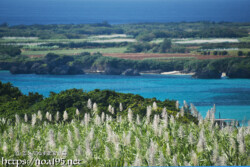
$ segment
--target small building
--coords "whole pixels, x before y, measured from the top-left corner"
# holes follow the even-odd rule
[[[225,126],[239,126],[239,123],[234,119],[215,119],[214,124],[218,124],[220,127]]]

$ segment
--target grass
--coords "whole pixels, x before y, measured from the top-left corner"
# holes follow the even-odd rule
[[[245,54],[248,54],[246,53],[250,52],[250,49],[240,49],[238,50],[232,50],[228,51],[228,54],[232,56],[238,56],[238,52],[241,51]]]
[[[74,120],[68,120],[68,115],[66,111],[52,116],[48,111],[45,116],[38,112],[22,117],[16,114],[16,120],[7,120],[4,118],[0,118],[0,129],[2,134],[0,137],[0,153],[6,159],[26,159],[33,162],[30,166],[35,166],[34,162],[40,162],[36,159],[47,160],[54,158],[63,159],[67,162],[70,160],[80,160],[83,166],[191,166],[226,166],[228,165],[233,166],[250,165],[249,154],[250,156],[250,132],[248,127],[225,126],[221,128],[214,124],[212,115],[208,115],[204,120],[200,116],[198,125],[193,123],[185,124],[178,121],[179,118],[188,113],[186,112],[187,106],[177,115],[173,115],[167,110],[163,109],[161,115],[151,115],[152,111],[157,110],[157,104],[154,102],[153,107],[148,105],[147,116],[141,118],[137,115],[133,115],[133,111],[128,110],[127,117],[121,117],[113,118],[107,113],[102,112],[101,115],[95,114],[98,110],[97,105],[93,105],[92,114],[84,113],[76,110]],[[53,151],[58,155],[33,155],[34,152],[45,153]],[[192,105],[192,113],[197,116],[195,109]],[[23,154],[30,152],[32,155]],[[55,165],[61,166],[59,162]]]
[[[239,39],[241,43],[242,42],[250,42],[250,36],[246,37],[244,37]]]
[[[161,38],[156,38],[158,39],[155,39],[151,41],[150,42],[150,43],[154,43],[158,44],[163,42],[165,40]]]
[[[49,50],[36,51],[28,50],[24,50],[22,51],[22,55],[45,55],[49,53],[62,54],[68,55],[77,54],[84,52],[97,53],[95,52],[106,53],[123,53],[128,49],[125,47],[121,47],[117,48],[113,47],[114,48],[103,48],[87,49],[65,49]]]

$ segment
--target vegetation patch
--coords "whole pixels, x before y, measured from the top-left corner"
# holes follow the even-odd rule
[[[102,91],[96,90],[88,93],[74,89],[65,91],[58,94],[52,93],[48,99],[42,99],[42,96],[32,94],[25,96],[17,89],[8,84],[0,84],[1,109],[5,106],[3,101],[12,103],[8,107],[12,106],[12,110],[5,110],[1,111],[0,127],[1,153],[5,159],[25,159],[30,160],[29,165],[33,166],[39,164],[39,160],[63,159],[67,165],[72,165],[72,160],[79,161],[82,166],[191,166],[225,166],[229,165],[234,166],[244,166],[249,165],[250,135],[249,127],[238,127],[233,124],[230,126],[219,126],[214,121],[215,108],[209,111],[206,118],[203,119],[193,105],[189,106],[185,102],[183,107],[179,110],[179,104],[168,100],[162,102],[155,99],[145,99],[137,95],[116,93],[112,91]],[[20,113],[20,105],[28,106],[36,103],[32,108],[37,110],[30,112],[27,108]],[[57,165],[62,165],[63,161],[56,161]]]

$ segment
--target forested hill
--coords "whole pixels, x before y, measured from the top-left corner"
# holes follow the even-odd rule
[[[82,113],[89,113],[93,115],[93,110],[92,106],[95,106],[95,114],[100,114],[103,112],[115,118],[119,116],[127,116],[129,108],[132,110],[134,115],[145,116],[148,106],[152,106],[154,102],[154,106],[152,110],[152,114],[161,114],[163,109],[169,114],[176,116],[180,111],[179,105],[176,105],[176,101],[170,100],[161,101],[154,98],[143,98],[142,96],[131,94],[118,93],[114,91],[106,90],[101,90],[103,91],[97,89],[89,92],[86,92],[81,89],[72,89],[61,92],[57,94],[52,92],[48,98],[45,98],[41,95],[37,93],[30,93],[27,95],[22,94],[18,88],[14,87],[9,83],[2,83],[0,80],[0,116],[9,119],[14,118],[16,114],[20,115],[36,113],[40,110],[40,111],[44,116],[48,111],[54,117],[58,111],[62,115],[64,111],[68,111],[68,117],[71,119],[76,117],[75,113],[77,109]],[[184,116],[179,118],[178,120],[185,123],[192,121],[197,122],[197,118],[193,117],[190,112],[190,108],[186,107]]]

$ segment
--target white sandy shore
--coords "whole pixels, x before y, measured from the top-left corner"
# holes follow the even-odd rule
[[[196,73],[183,73],[179,71],[172,71],[168,72],[163,72],[160,74],[165,75],[193,75]]]

